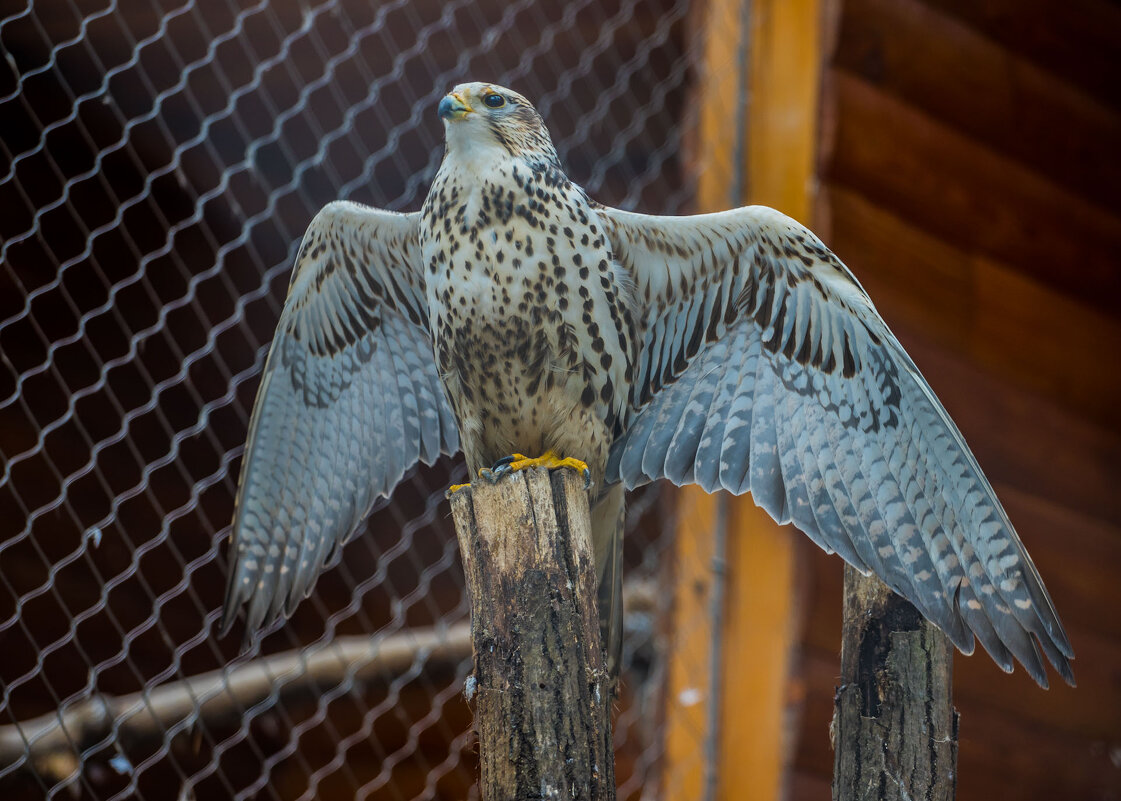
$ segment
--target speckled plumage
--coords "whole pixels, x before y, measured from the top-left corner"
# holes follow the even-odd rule
[[[449,140],[449,153],[437,174],[420,216],[420,242],[437,364],[460,428],[462,446],[472,468],[483,467],[512,452],[578,454],[589,464],[594,482],[602,484],[610,444],[619,437],[634,367],[636,340],[630,284],[615,261],[590,199],[564,176],[550,145],[533,150],[518,141],[522,120],[516,118],[502,141],[510,144],[465,166]],[[523,113],[537,117],[528,103],[521,99]]]
[[[882,578],[970,653],[975,635],[1006,671],[1017,658],[1042,685],[1047,680],[1039,648],[1069,682],[1073,652],[1037,572],[959,432],[847,268],[809,231],[776,211],[758,206],[696,217],[654,217],[609,209],[593,201],[564,175],[544,125],[528,100],[502,87],[467,83],[442,101],[448,150],[420,214],[399,215],[342,202],[328,205],[308,227],[255,407],[234,522],[235,559],[222,626],[246,603],[250,632],[294,606],[378,495],[387,495],[410,464],[462,449],[473,471],[514,452],[536,455],[548,450],[587,461],[593,480],[593,536],[601,578],[601,609],[610,656],[618,654],[623,490],[659,478],[752,495],[778,522],[793,522],[827,550]]]

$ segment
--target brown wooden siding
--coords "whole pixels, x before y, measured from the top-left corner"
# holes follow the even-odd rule
[[[1121,57],[1121,6],[1096,0],[1067,3],[1014,0],[836,0],[825,4],[832,34],[825,55],[816,228],[857,275],[965,434],[1042,573],[1075,646],[1078,689],[1067,688],[1054,674],[1050,691],[1038,690],[1022,670],[1006,677],[983,652],[955,659],[955,701],[961,715],[958,799],[1116,799],[1121,792],[1117,755],[1121,743],[1121,489],[1121,194]],[[813,587],[802,662],[806,699],[790,796],[799,799],[828,799],[832,759],[828,736],[839,646],[841,570],[839,559],[813,553]]]

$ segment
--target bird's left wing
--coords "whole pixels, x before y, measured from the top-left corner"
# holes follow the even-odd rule
[[[1002,668],[1011,671],[1013,654],[1044,687],[1047,679],[1033,634],[1060,673],[1070,682],[1072,650],[1036,569],[957,428],[847,268],[806,228],[768,207],[751,207],[691,217],[654,217],[601,208],[616,260],[635,282],[641,340],[626,432],[614,445],[606,477],[633,487],[658,478],[747,493],[780,523],[792,521],[821,546],[866,572],[871,570],[941,627],[964,653],[972,652],[974,633]]]
[[[285,611],[288,615],[310,590],[318,574],[380,496],[387,496],[409,467],[459,450],[458,431],[435,368],[418,242],[419,214],[395,214],[342,201],[329,204],[313,219],[303,239],[252,414],[231,535],[233,556],[221,627],[228,630],[240,605],[247,604],[247,636]]]

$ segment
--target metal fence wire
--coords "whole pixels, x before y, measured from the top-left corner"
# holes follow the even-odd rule
[[[220,641],[215,632],[226,574],[225,544],[249,413],[301,234],[316,210],[337,197],[393,209],[418,209],[443,152],[436,102],[456,82],[488,79],[517,89],[538,104],[571,176],[604,202],[658,214],[690,211],[697,178],[691,96],[699,82],[726,79],[703,71],[697,9],[683,0],[362,0],[49,0],[1,0],[0,5],[0,669],[0,796],[7,798],[321,798],[432,799],[473,797],[477,765],[463,683],[472,665],[463,627],[468,610],[444,489],[465,474],[460,460],[413,472],[377,509],[293,617],[242,656],[236,634]],[[674,522],[688,512],[667,493],[655,488],[631,496],[626,546],[628,607],[623,691],[615,721],[620,798],[672,796],[672,780],[663,767],[666,684],[668,592],[651,592],[672,569]]]

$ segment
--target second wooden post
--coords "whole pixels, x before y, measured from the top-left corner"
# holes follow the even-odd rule
[[[952,703],[952,645],[940,630],[922,617],[918,610],[875,577],[865,577],[846,564],[840,687],[836,693],[833,729],[835,755],[833,787],[834,801],[954,801],[958,738],[958,718]]]

